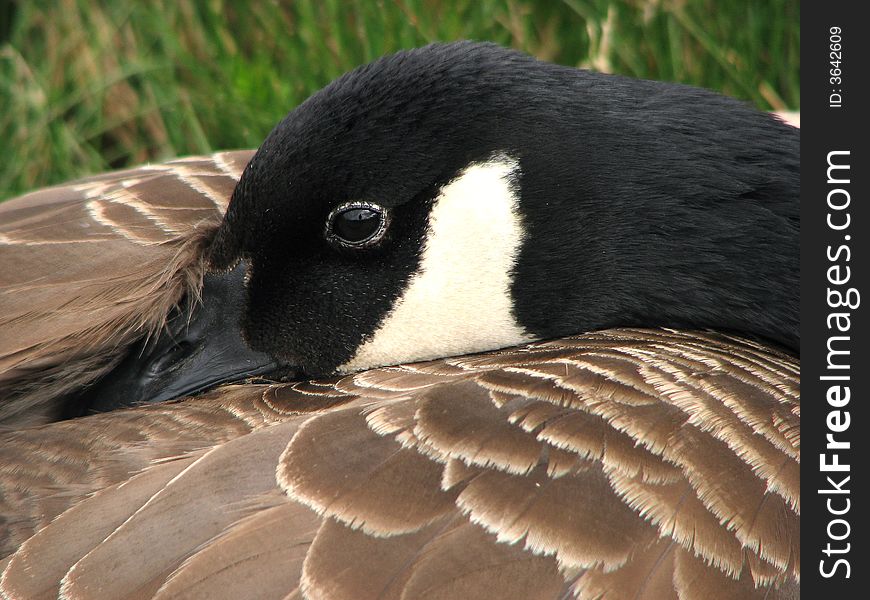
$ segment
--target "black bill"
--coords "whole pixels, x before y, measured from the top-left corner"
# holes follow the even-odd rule
[[[227,274],[209,274],[205,276],[201,303],[191,312],[182,308],[175,309],[166,326],[158,336],[134,345],[124,359],[109,373],[81,393],[68,404],[67,418],[143,404],[161,402],[197,393],[221,383],[236,381],[271,373],[287,378],[288,369],[279,370],[279,364],[269,355],[253,351],[246,345],[241,335],[240,322],[245,303],[245,264],[241,263]]]

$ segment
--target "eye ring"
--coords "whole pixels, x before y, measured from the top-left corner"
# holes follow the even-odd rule
[[[327,241],[342,247],[356,249],[372,247],[382,240],[387,230],[389,223],[389,214],[386,208],[371,202],[363,201],[352,201],[341,204],[331,211],[327,218],[324,234]],[[339,216],[345,213],[360,210],[369,211],[378,215],[379,219],[376,229],[359,240],[353,240],[342,237],[336,229],[336,221]]]

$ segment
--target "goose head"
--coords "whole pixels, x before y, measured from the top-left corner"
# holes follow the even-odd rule
[[[386,57],[342,76],[299,106],[275,127],[245,169],[208,253],[215,273],[207,278],[200,315],[206,315],[234,341],[194,331],[188,346],[207,355],[239,357],[219,364],[168,360],[185,383],[172,388],[173,394],[279,367],[298,376],[318,377],[387,365],[500,348],[612,326],[652,326],[725,330],[760,338],[798,353],[799,131],[732,99],[694,87],[605,75],[546,63],[492,44],[463,42],[432,45]],[[233,302],[216,288],[232,289]]]

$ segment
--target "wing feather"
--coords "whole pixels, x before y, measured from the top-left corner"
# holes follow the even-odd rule
[[[211,540],[179,566],[155,594],[154,599],[177,598],[249,598],[255,590],[257,598],[283,598],[299,581],[306,556],[320,525],[320,519],[311,511],[276,494],[272,501],[277,505],[261,509],[233,524],[227,531]],[[268,506],[271,502],[261,502],[262,507]]]
[[[799,591],[799,373],[796,360],[751,342],[710,333],[624,329],[599,332],[509,350],[370,371],[333,380],[262,386],[225,386],[198,398],[168,405],[122,411],[0,435],[2,510],[10,555],[0,587],[6,595],[52,596],[62,580],[67,597],[106,597],[134,589],[147,596],[233,597],[257,584],[266,596],[296,598],[439,598],[466,597],[618,599],[794,598]]]
[[[266,493],[274,489],[274,465],[298,425],[294,420],[240,437],[207,451],[140,506],[128,504],[130,515],[122,524],[71,567],[61,582],[61,594],[66,598],[88,598],[98,594],[107,597],[122,597],[130,594],[148,597],[156,593],[181,562],[191,557],[199,547],[220,535],[235,523],[258,510],[269,510],[274,504]],[[251,507],[251,499],[260,501]],[[107,571],[112,573],[111,579],[106,577]]]

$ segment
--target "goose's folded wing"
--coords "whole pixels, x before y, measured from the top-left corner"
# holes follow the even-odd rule
[[[8,558],[0,590],[10,597],[55,597],[62,585],[65,598],[112,597],[132,594],[162,597],[229,597],[352,598],[560,598],[655,599],[796,598],[799,591],[799,375],[797,361],[752,343],[711,334],[640,330],[612,330],[506,351],[369,371],[330,381],[268,386],[226,386],[202,398],[171,405],[124,411],[7,435],[2,441],[4,517],[21,539],[39,529]]]
[[[18,426],[52,419],[52,400],[93,380],[118,357],[117,349],[161,326],[169,310],[188,292],[196,293],[202,276],[201,244],[221,219],[233,189],[252,152],[244,151],[189,158],[96,176],[73,183],[41,190],[0,204],[0,424]]]

